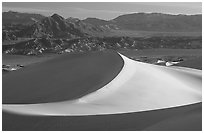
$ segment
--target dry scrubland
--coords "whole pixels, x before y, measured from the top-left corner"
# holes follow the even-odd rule
[[[146,49],[142,50],[121,50],[117,51],[127,56],[128,57],[132,58],[145,57],[143,56],[154,58],[159,58],[171,56],[176,57],[181,57],[183,56],[191,58],[189,59],[200,57],[202,57],[202,49]],[[52,54],[48,54],[37,56],[32,56],[18,55],[14,55],[2,54],[2,64],[9,64],[13,65],[18,64],[27,65],[43,61],[54,58],[55,56],[59,56],[60,55]]]

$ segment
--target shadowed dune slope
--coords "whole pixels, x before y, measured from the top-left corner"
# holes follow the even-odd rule
[[[41,103],[61,101],[75,99],[85,95],[98,89],[102,87],[111,81],[121,70],[123,66],[123,61],[121,57],[115,52],[105,51],[99,52],[82,53],[72,54],[65,54],[50,60],[44,62],[31,65],[23,69],[3,75],[2,99],[4,104],[9,103]]]

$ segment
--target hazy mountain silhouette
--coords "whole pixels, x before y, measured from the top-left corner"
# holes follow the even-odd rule
[[[157,13],[149,13],[151,14],[145,13],[136,13],[132,14],[122,15],[116,18],[111,21],[112,22],[119,26],[122,29],[135,30],[154,31],[201,31],[202,29],[202,15],[173,15]]]
[[[23,13],[11,11],[7,11],[9,12],[3,12],[2,15],[2,23],[3,25],[14,24],[20,24],[29,25],[33,24],[38,21],[46,17],[40,14],[39,14]]]
[[[117,26],[118,29],[129,30],[149,31],[183,31],[181,32],[190,31],[201,31],[202,29],[202,16],[201,14],[197,15],[174,15],[158,13],[136,13],[132,14],[127,14],[119,16],[116,18],[109,21],[107,21],[95,18],[88,18],[82,21],[93,24],[99,26],[109,25],[113,25]]]

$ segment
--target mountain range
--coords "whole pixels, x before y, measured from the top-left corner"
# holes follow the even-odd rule
[[[51,16],[46,17],[42,15],[38,14],[21,13],[17,12],[10,11],[8,12],[3,12],[2,16],[3,30],[11,29],[9,30],[12,31],[10,26],[20,25],[24,25],[25,28],[23,28],[19,31],[13,31],[16,36],[25,37],[25,36],[30,37],[40,37],[46,35],[57,38],[60,37],[60,38],[64,37],[68,38],[79,37],[94,36],[107,34],[108,32],[116,30],[144,31],[168,32],[202,32],[202,14],[192,15],[174,15],[158,13],[139,13],[127,14],[119,16],[109,21],[96,18],[89,18],[82,20],[75,18],[70,17],[66,19],[56,13]]]
[[[112,20],[104,20],[96,18],[89,18],[82,20],[73,17],[65,18],[57,14],[47,17],[39,14],[22,13],[9,11],[10,12],[3,12],[2,19],[2,27],[3,53],[16,54],[33,55],[52,52],[57,53],[70,52],[77,51],[75,52],[91,51],[107,49],[135,49],[158,48],[202,48],[202,37],[200,37],[202,29],[202,15],[175,15],[156,13],[138,13],[122,15]],[[158,36],[149,37],[143,36],[138,39],[138,32],[156,33],[160,32]],[[199,36],[188,36],[184,37],[184,33],[189,33],[199,33]],[[175,35],[173,37],[169,36],[165,37],[164,33],[170,33]],[[183,36],[177,36],[179,32]],[[129,36],[131,32],[132,36]]]

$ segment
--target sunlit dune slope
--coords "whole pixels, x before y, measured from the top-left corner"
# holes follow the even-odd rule
[[[79,53],[75,54],[67,54],[61,55],[53,59],[40,63],[34,64],[14,72],[9,73],[3,76],[2,85],[3,83],[2,92],[2,99],[4,104],[9,103],[27,103],[42,103],[62,101],[66,100],[75,99],[85,95],[98,89],[102,87],[111,81],[121,70],[123,66],[123,60],[116,52],[104,51],[102,52]]]

